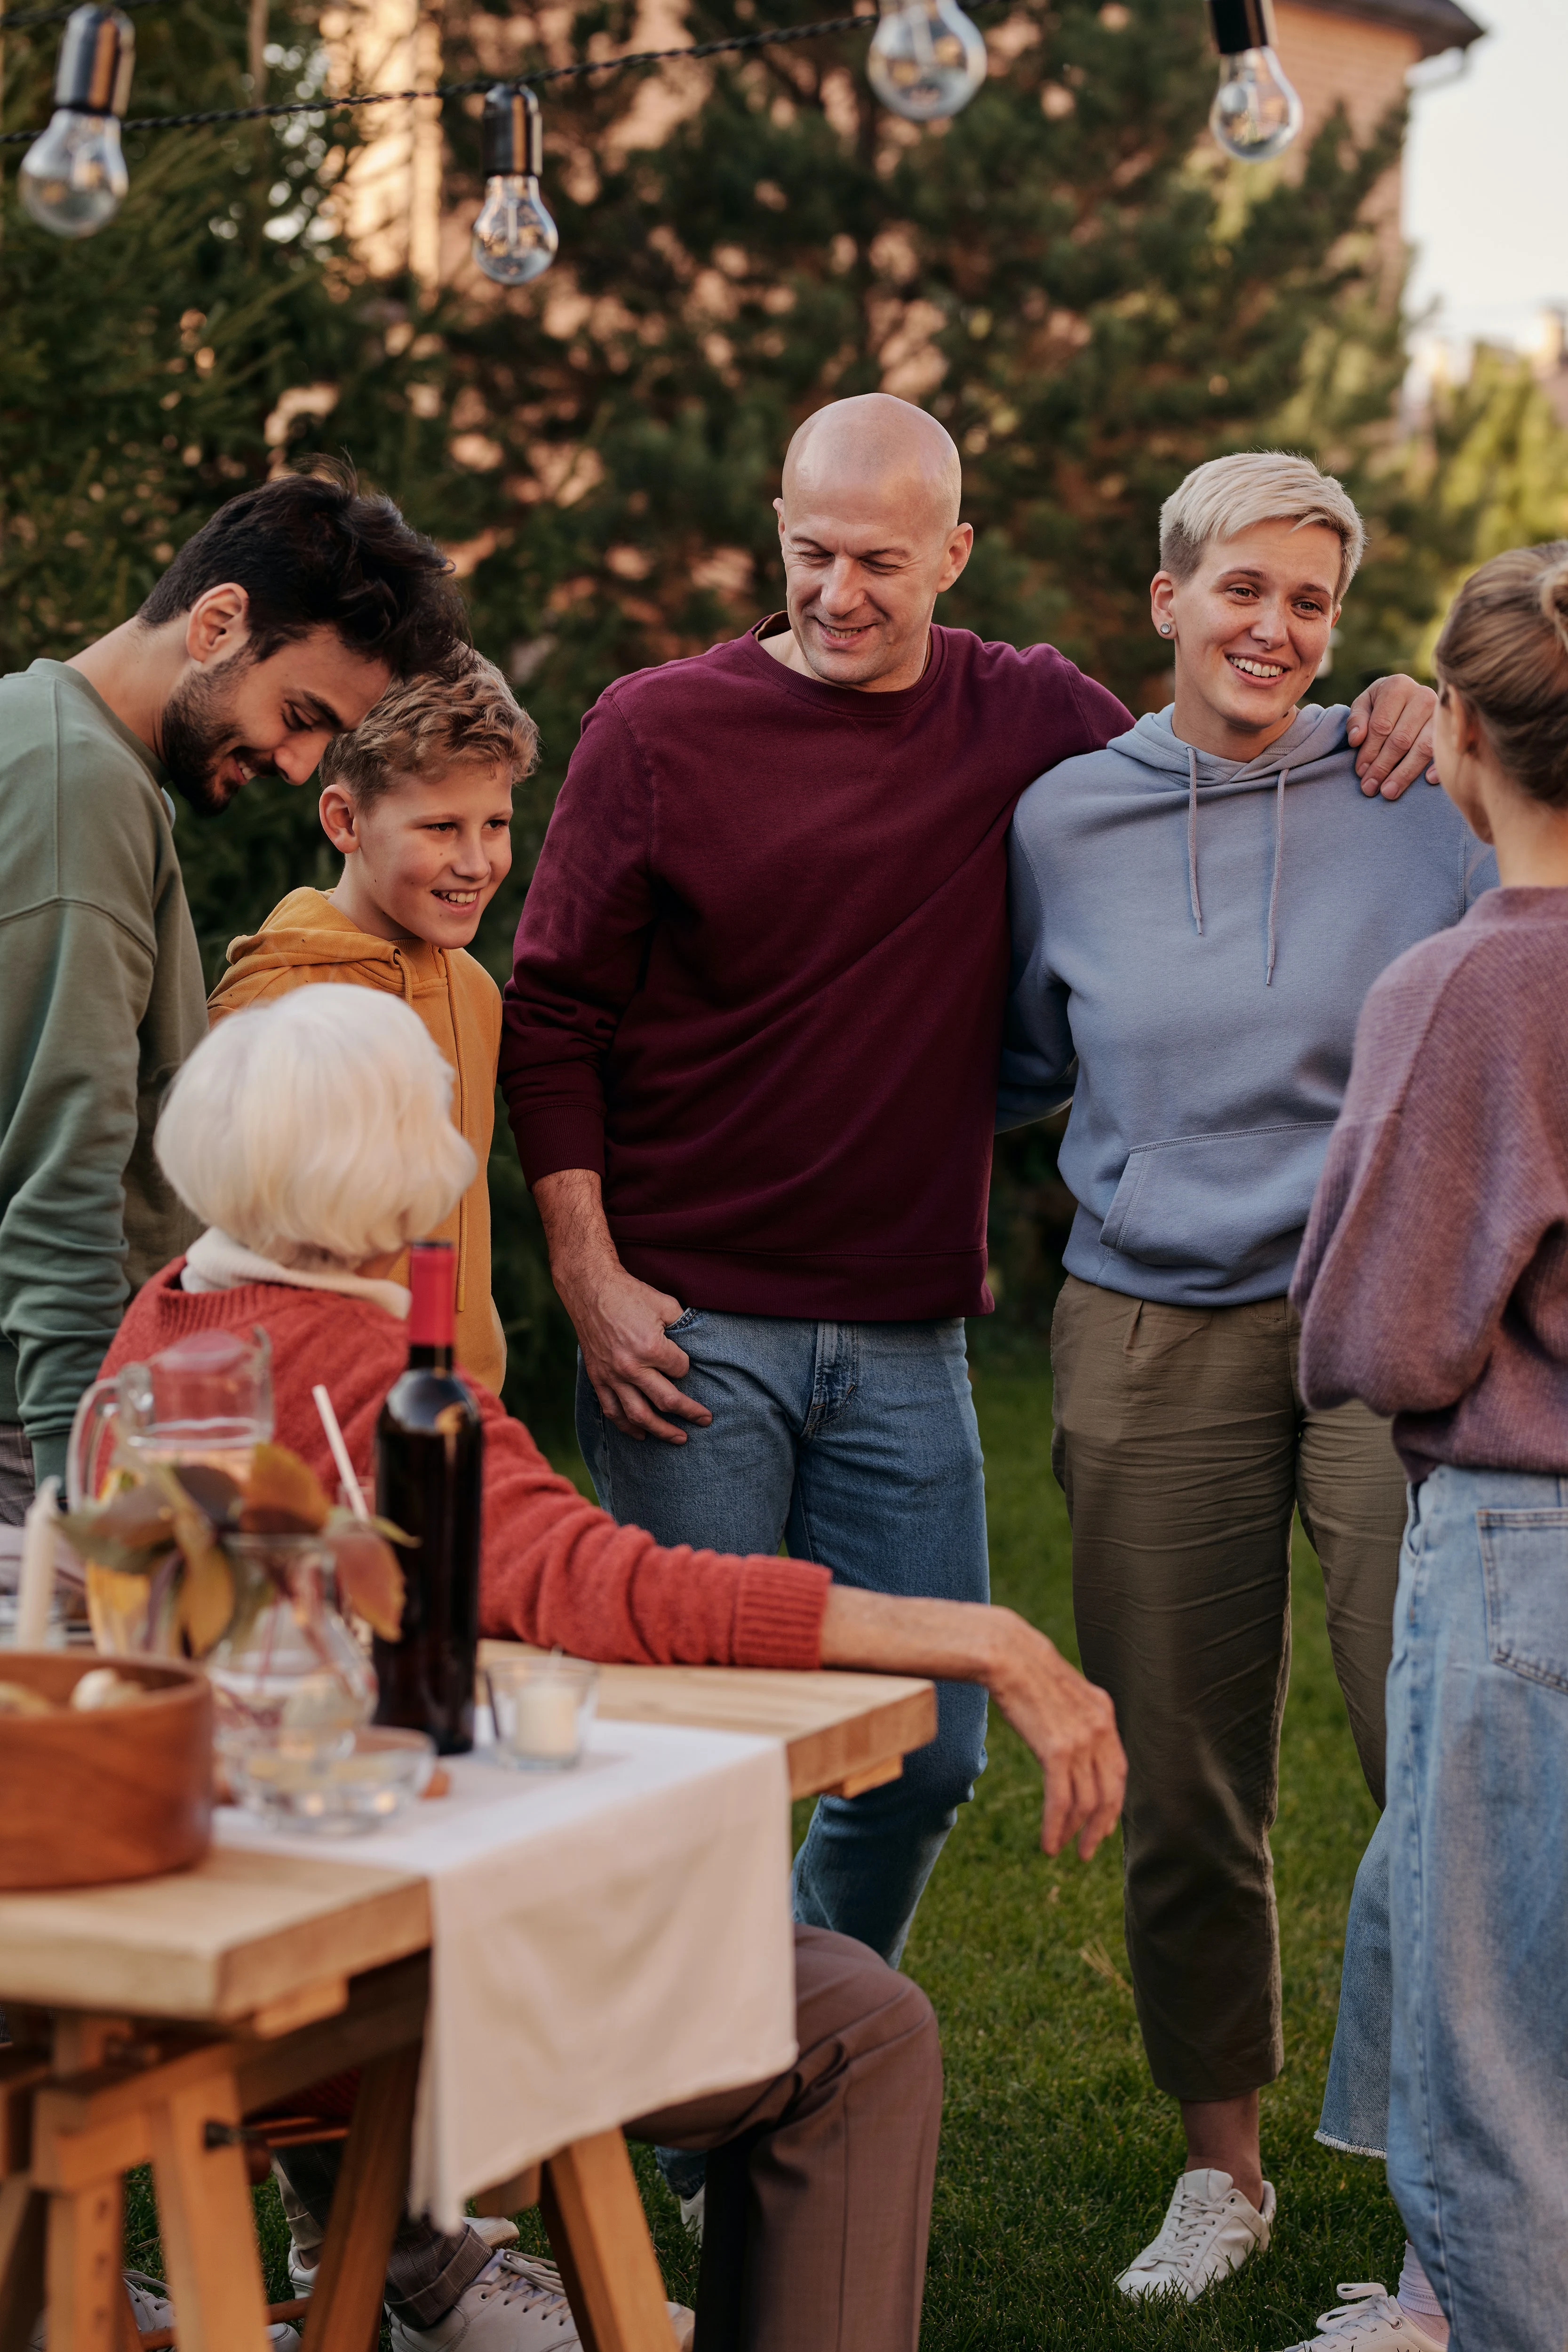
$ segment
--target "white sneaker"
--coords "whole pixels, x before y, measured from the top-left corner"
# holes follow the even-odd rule
[[[1345,2301],[1318,2317],[1318,2335],[1289,2348],[1289,2352],[1314,2352],[1318,2346],[1333,2345],[1341,2352],[1441,2352],[1436,2340],[1424,2329],[1416,2316],[1407,2313],[1379,2282],[1341,2283],[1336,2291]]]
[[[1115,2282],[1122,2293],[1133,2298],[1169,2294],[1194,2303],[1211,2284],[1238,2269],[1255,2251],[1267,2251],[1276,2210],[1276,2194],[1271,2183],[1264,2182],[1262,2211],[1255,2208],[1222,2169],[1198,2168],[1179,2178],[1160,2232]]]
[[[679,2201],[681,2224],[700,2247],[702,2242],[705,2221],[705,2205],[706,2185],[705,2181],[693,2196],[680,2198]]]
[[[287,2272],[295,2298],[307,2298],[312,2294],[318,2274],[321,2242],[302,2252],[290,2238]],[[494,2251],[517,2245],[520,2234],[515,2222],[501,2216],[467,2216],[467,2225]]]
[[[122,2273],[140,2334],[175,2327],[174,2306],[163,2292],[165,2283],[136,2271]],[[300,2352],[300,2339],[295,2328],[284,2321],[268,2326],[268,2342],[279,2352]],[[28,2352],[45,2352],[47,2341],[47,2312],[41,2315],[28,2341]]]
[[[448,2352],[448,2347],[462,2347],[462,2352],[579,2352],[581,2340],[563,2291],[558,2269],[551,2263],[504,2251],[442,2319],[428,2328],[418,2327],[395,2315],[388,2314],[393,2352]],[[678,2343],[689,2341],[694,2316],[681,2305],[666,2305]]]

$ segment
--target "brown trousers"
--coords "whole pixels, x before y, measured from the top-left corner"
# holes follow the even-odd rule
[[[696,2352],[916,2352],[942,2095],[942,2069],[936,2021],[926,1995],[860,1943],[812,1927],[795,1927],[797,2060],[774,2080],[709,2095],[626,2126],[631,2137],[709,2154]],[[489,2262],[492,2251],[469,2229],[446,2234],[405,2212],[397,2231],[386,2280],[387,2304],[413,2326],[435,2327]],[[343,2152],[340,2142],[290,2150],[276,2160],[295,2243],[319,2245],[327,2225]]]
[[[1364,1775],[1376,1802],[1384,1803],[1384,1694],[1405,1503],[1405,1477],[1385,1424],[1357,1402],[1321,1413],[1305,1409],[1297,1371],[1299,1321],[1285,1298],[1203,1311],[1142,1301],[1068,1278],[1053,1316],[1054,1464],[1072,1523],[1075,1617],[1085,1674],[1112,1695],[1130,1767],[1123,1822],[1126,1937],[1140,2023],[1155,2084],[1182,2101],[1226,2100],[1270,2082],[1283,2068],[1279,1939],[1268,1834],[1277,1810],[1279,1732],[1289,1667],[1289,1551],[1294,1507],[1323,1566],[1330,1643]]]
[[[689,2102],[626,2126],[630,2135],[661,2146],[709,2152],[695,2352],[917,2352],[942,2092],[942,2063],[935,2018],[924,1993],[861,1944],[822,1929],[795,1927],[797,2060],[774,2080]]]

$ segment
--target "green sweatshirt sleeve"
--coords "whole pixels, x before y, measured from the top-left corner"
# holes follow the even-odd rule
[[[154,967],[148,950],[98,909],[58,899],[11,920],[4,939],[5,989],[0,993],[0,1064],[11,1083],[10,1114],[0,1158],[0,1325],[15,1353],[16,1411],[32,1443],[39,1478],[59,1470],[76,1402],[97,1371],[128,1299],[124,1173],[138,1142],[138,1032],[151,993]]]
[[[156,1168],[151,1137],[163,1091],[205,1027],[199,960],[162,796],[147,758],[76,674],[51,663],[0,683],[0,1420],[20,1421],[31,1442],[38,1478],[62,1471],[66,1440],[79,1395],[92,1382],[132,1289],[184,1245],[194,1226]]]

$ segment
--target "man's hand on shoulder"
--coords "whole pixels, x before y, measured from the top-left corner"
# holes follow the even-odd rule
[[[588,1171],[571,1170],[540,1179],[533,1191],[546,1234],[552,1279],[575,1328],[587,1374],[607,1421],[622,1433],[640,1440],[650,1434],[672,1444],[685,1444],[686,1433],[679,1422],[705,1427],[712,1414],[672,1384],[689,1371],[689,1358],[668,1335],[666,1326],[679,1320],[683,1310],[678,1300],[637,1279],[621,1265],[604,1215],[600,1178]]]
[[[1363,794],[1396,800],[1423,775],[1433,784],[1437,781],[1433,766],[1433,725],[1437,698],[1433,689],[1401,673],[1377,678],[1350,707],[1348,742],[1357,750],[1356,770]]]

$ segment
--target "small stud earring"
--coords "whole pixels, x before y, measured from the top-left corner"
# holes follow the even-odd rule
[[[1172,634],[1171,624],[1162,624],[1160,626],[1160,633],[1163,635],[1168,636]]]

